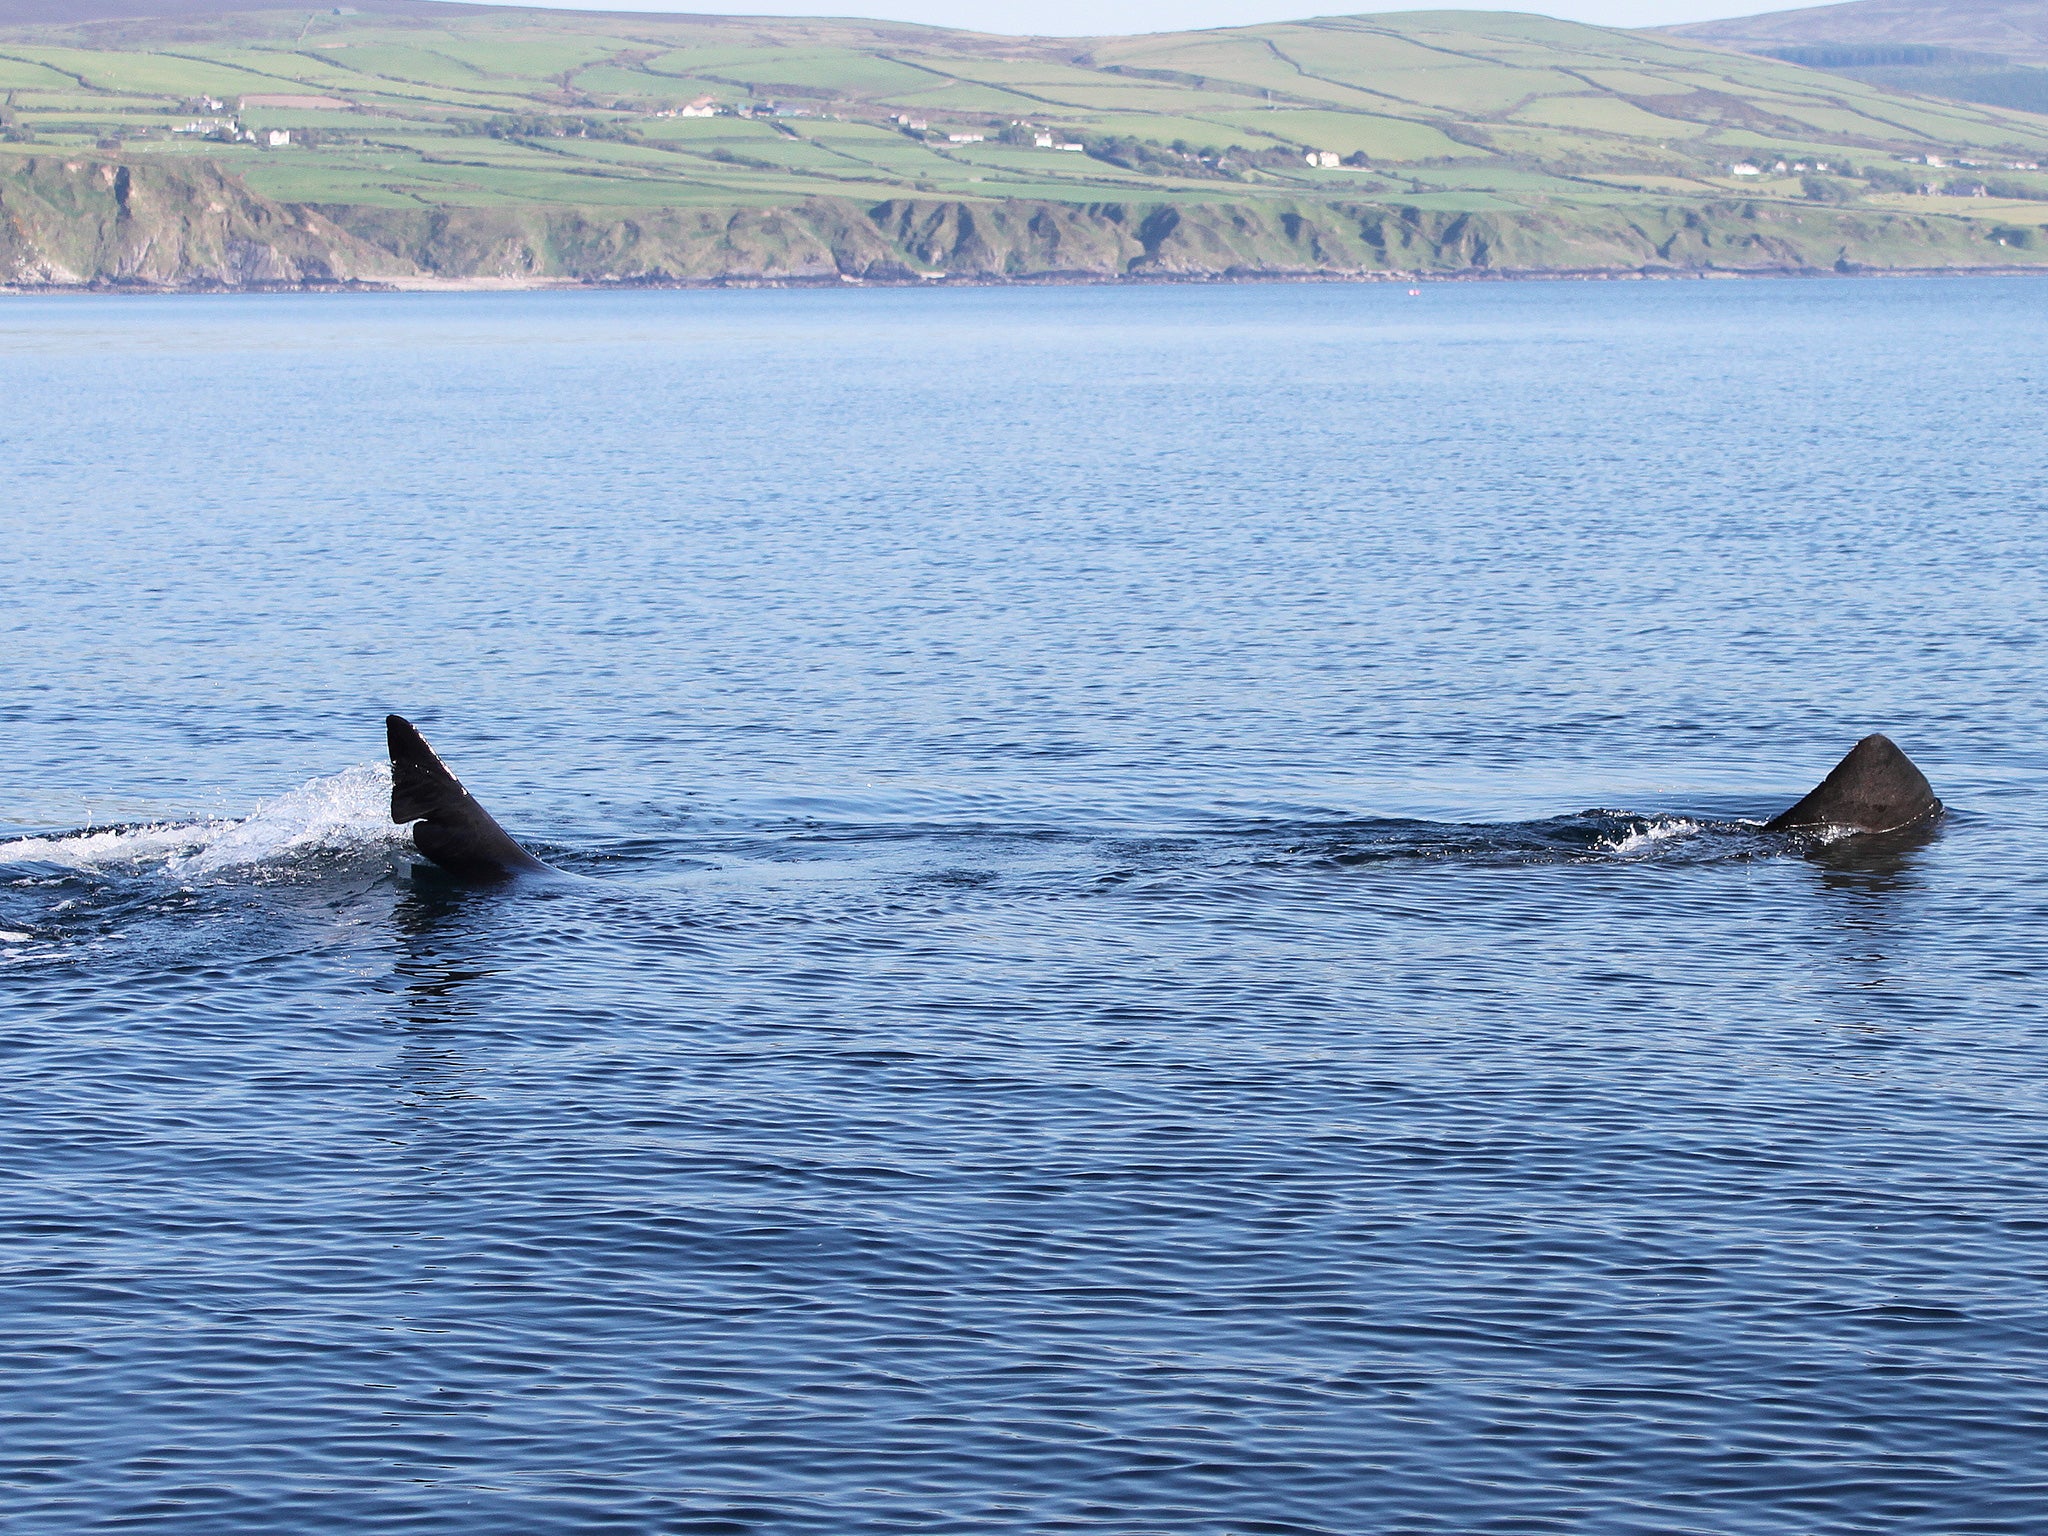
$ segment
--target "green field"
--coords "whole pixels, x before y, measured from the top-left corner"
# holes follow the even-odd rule
[[[1123,38],[1023,39],[853,21],[571,13],[390,0],[378,13],[276,10],[0,29],[0,156],[83,150],[131,161],[210,162],[276,202],[423,209],[545,207],[702,210],[906,196],[1083,204],[1395,199],[1419,208],[1551,210],[1729,198],[1900,209],[1984,229],[1999,221],[2038,225],[2048,183],[2048,117],[1906,93],[1664,34],[1616,31],[1510,13],[1416,12]],[[1035,135],[1086,146],[1082,154],[1035,145]],[[710,103],[715,116],[676,116],[691,103]],[[1339,166],[1309,163],[1309,150],[1341,157]]]

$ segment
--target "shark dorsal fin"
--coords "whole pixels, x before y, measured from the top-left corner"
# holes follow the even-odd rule
[[[426,858],[458,875],[490,877],[547,868],[519,845],[460,784],[411,723],[394,713],[386,719],[392,775],[391,814],[395,823],[411,823],[414,844]]]
[[[1771,831],[1832,826],[1870,833],[1898,830],[1938,815],[1943,807],[1924,774],[1889,738],[1875,733],[1858,742],[1817,787],[1766,825]]]

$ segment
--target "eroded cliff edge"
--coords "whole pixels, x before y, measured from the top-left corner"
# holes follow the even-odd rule
[[[2048,230],[1887,211],[1740,200],[1457,212],[1391,204],[1250,199],[1213,203],[811,199],[788,206],[636,211],[577,207],[407,208],[283,203],[264,198],[209,165],[38,155],[0,160],[0,284],[21,288],[235,289],[472,280],[614,283],[784,283],[958,279],[984,281],[1459,276],[1587,272],[1799,272],[2048,268]]]
[[[414,265],[336,226],[316,211],[265,200],[203,161],[170,166],[63,157],[30,156],[0,160],[0,284],[31,287],[235,288],[343,283],[414,274]]]

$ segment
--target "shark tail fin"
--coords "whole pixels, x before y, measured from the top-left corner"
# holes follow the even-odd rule
[[[393,713],[386,722],[392,774],[391,812],[394,823],[411,824],[414,844],[425,857],[453,873],[473,877],[494,877],[547,868],[514,840],[464,788],[409,721]]]
[[[1860,740],[1815,789],[1766,825],[1770,831],[1835,826],[1869,834],[1899,830],[1939,815],[1943,808],[1922,771],[1887,737],[1876,733]]]

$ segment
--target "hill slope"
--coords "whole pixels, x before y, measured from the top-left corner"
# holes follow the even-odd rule
[[[1981,0],[1963,5],[1946,0],[1858,0],[1854,3],[1669,29],[1672,34],[1704,38],[1772,58],[1834,73],[1882,88],[2048,114],[2048,48],[2048,0]]]
[[[2016,63],[2048,66],[2048,0],[1853,0],[1847,3],[1666,28],[1665,35],[1709,41],[1747,50],[1804,45],[1927,46],[1992,55]]]
[[[860,270],[1050,273],[1159,270],[1131,231],[1166,214],[1186,250],[1211,250],[1176,272],[1431,270],[1493,267],[1943,265],[2040,260],[2048,178],[2020,168],[2048,158],[2048,117],[1923,98],[1685,40],[1503,13],[1402,13],[1129,38],[1022,39],[859,21],[573,13],[385,0],[334,11],[260,10],[112,16],[61,23],[43,19],[59,0],[8,0],[15,22],[0,28],[0,214],[10,207],[6,167],[52,156],[162,171],[217,166],[272,207],[305,211],[419,270],[697,278],[767,274],[759,255],[698,260],[683,248],[774,209],[822,229],[858,209],[888,250]],[[992,229],[1038,218],[1055,245],[1094,252],[1077,268],[1037,237],[1011,240],[994,270],[984,255],[925,261],[893,233],[907,208]],[[1996,167],[1999,185],[1936,183],[1899,167],[1930,157]],[[1356,233],[1390,217],[1414,237],[1386,244]],[[660,223],[659,260],[623,230]],[[153,0],[88,0],[108,10],[150,9]],[[1445,235],[1458,218],[1490,236]],[[1378,210],[1319,220],[1316,209]],[[498,256],[475,249],[487,228]]]

